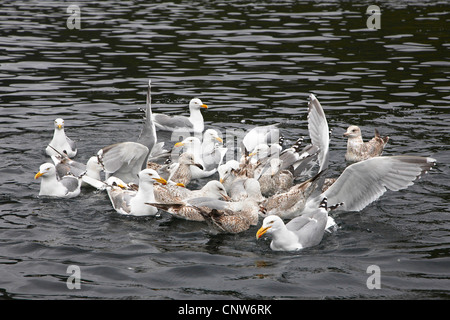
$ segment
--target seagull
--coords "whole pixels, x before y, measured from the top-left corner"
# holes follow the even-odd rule
[[[180,116],[171,116],[163,114],[152,114],[152,118],[154,122],[156,127],[160,130],[167,131],[180,131],[187,132],[202,133],[204,129],[204,122],[203,117],[200,111],[201,107],[202,108],[208,109],[208,106],[202,102],[199,98],[194,98],[189,102],[190,117]]]
[[[371,141],[365,142],[363,141],[360,128],[358,126],[352,125],[346,131],[343,136],[348,138],[347,145],[347,151],[345,155],[346,161],[351,162],[356,162],[368,159],[374,157],[381,156],[386,145],[389,139],[389,136],[381,137],[377,129],[375,129],[375,137],[370,140]]]
[[[184,147],[184,153],[192,154],[196,163],[201,165],[201,169],[199,166],[194,166],[190,167],[192,176],[191,178],[195,180],[196,179],[200,179],[209,177],[214,174],[217,170],[217,166],[207,168],[210,170],[207,170],[203,157],[202,148],[202,143],[199,138],[195,137],[186,137],[183,141],[179,142],[174,145],[175,148]]]
[[[137,191],[134,189],[128,188],[124,188],[123,181],[114,176],[109,177],[105,182],[109,185],[106,189],[113,207],[118,213],[126,215],[143,216],[156,215],[158,209],[152,206],[147,205],[146,202],[155,202],[153,187],[154,183],[157,182],[165,185],[167,181],[159,176],[157,172],[151,169],[145,169],[139,172],[139,186]]]
[[[58,154],[51,157],[55,166],[58,179],[62,178],[68,175],[72,175],[76,177],[81,177],[88,176],[93,179],[101,181],[101,172],[103,169],[99,162],[97,157],[93,156],[89,158],[86,164],[71,159],[65,154],[61,153],[55,149],[54,150]],[[87,185],[83,180],[82,186]]]
[[[80,194],[81,188],[80,190],[82,179],[77,177],[69,175],[65,176],[60,179],[57,178],[56,169],[54,164],[50,163],[45,163],[40,166],[39,171],[34,178],[36,179],[41,178],[41,180],[39,196],[46,196],[62,198],[70,198],[78,196]]]
[[[206,171],[212,170],[222,164],[224,156],[228,150],[227,148],[223,147],[223,140],[219,136],[218,132],[213,129],[207,129],[203,135],[203,139],[201,147],[202,157]]]
[[[210,223],[220,230],[220,231],[234,233],[245,231],[251,226],[257,224],[259,216],[259,206],[256,201],[248,201],[230,202],[208,197],[198,197],[175,203],[147,203],[171,214],[175,217],[191,221],[206,221]]]
[[[66,154],[69,157],[73,157],[77,154],[77,150],[76,143],[72,140],[66,136],[64,129],[64,120],[58,117],[54,122],[54,133],[53,137],[51,141],[45,150],[46,154],[50,156],[58,155],[58,152]]]
[[[189,200],[189,199],[201,197],[207,197],[226,200],[230,199],[224,187],[220,182],[215,180],[212,180],[207,183],[200,189],[196,190],[191,190],[180,186],[175,184],[171,185],[169,182],[167,185],[155,185],[154,191],[155,197],[156,202],[161,203],[171,203]]]
[[[282,169],[283,161],[278,158],[271,158],[268,165],[270,168],[270,170],[265,170],[266,168],[259,169],[262,171],[258,179],[261,189],[262,196],[269,197],[275,194],[285,192],[289,190],[294,184],[294,176],[292,172],[286,169]]]
[[[284,219],[290,219],[300,215],[304,208],[308,199],[318,187],[318,185],[324,172],[322,172],[302,183],[294,185],[286,192],[276,194],[259,203],[262,209],[263,216],[273,215],[277,215]]]
[[[186,186],[188,185],[193,178],[191,167],[194,166],[203,171],[203,166],[195,161],[193,154],[189,153],[183,153],[179,156],[178,161],[171,169],[171,173],[168,179],[176,183],[181,183]]]
[[[321,202],[318,208],[309,214],[294,218],[285,225],[283,221],[279,216],[274,215],[270,215],[264,218],[262,226],[256,233],[256,238],[259,239],[264,234],[271,234],[272,238],[270,248],[275,251],[295,251],[318,245],[321,241],[323,237],[328,219],[327,202],[326,196]]]

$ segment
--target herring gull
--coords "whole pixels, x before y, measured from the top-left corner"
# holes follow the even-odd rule
[[[46,154],[50,156],[58,155],[58,152],[66,154],[69,157],[73,157],[77,154],[77,150],[76,143],[72,140],[66,136],[64,129],[64,120],[58,117],[54,122],[54,133],[53,137],[51,141],[45,150]]]
[[[389,140],[389,136],[381,137],[379,133],[375,128],[375,136],[370,140],[366,142],[363,141],[360,128],[357,126],[353,125],[347,128],[347,131],[342,135],[348,138],[347,145],[347,151],[345,155],[346,161],[351,162],[356,162],[368,159],[374,157],[382,155],[384,148]]]
[[[195,137],[186,137],[183,141],[179,142],[174,145],[175,148],[184,147],[184,152],[193,155],[195,162],[202,166],[193,166],[189,169],[191,169],[192,179],[200,179],[204,178],[209,177],[214,174],[217,170],[217,166],[206,168],[206,166],[203,158],[202,147],[202,143],[199,138]]]
[[[169,170],[172,170],[168,179],[176,183],[181,183],[187,186],[193,178],[191,167],[194,166],[203,171],[203,166],[195,161],[193,154],[189,153],[183,153],[178,157],[178,162],[174,164],[174,166]]]
[[[80,190],[82,179],[71,175],[65,176],[59,179],[57,177],[55,165],[51,163],[45,163],[40,166],[39,171],[35,176],[35,179],[41,178],[40,189],[39,196],[46,196],[62,198],[70,198],[78,196],[80,194],[81,188]]]
[[[126,215],[141,216],[156,215],[158,209],[152,206],[147,205],[146,202],[155,202],[153,187],[155,182],[166,184],[166,180],[161,178],[156,171],[149,169],[145,169],[139,172],[139,185],[138,190],[126,188],[121,180],[114,176],[109,177],[106,182],[108,185],[107,192],[113,207],[118,213]]]
[[[327,203],[327,199],[324,197],[319,206],[308,215],[299,216],[291,220],[286,224],[283,221],[278,215],[270,215],[264,218],[262,226],[256,233],[256,238],[259,239],[264,234],[270,234],[272,238],[270,248],[275,251],[295,251],[314,246],[319,244],[323,237],[326,227],[328,218]]]
[[[255,201],[247,201],[231,202],[219,200],[215,198],[205,197],[198,197],[175,203],[147,203],[171,214],[175,217],[193,221],[205,221],[211,224],[220,231],[234,233],[245,231],[251,226],[257,224],[260,210],[258,203]]]
[[[209,109],[207,105],[203,104],[201,100],[197,98],[193,98],[189,104],[190,115],[189,117],[174,115],[176,116],[171,116],[164,114],[152,114],[152,118],[157,128],[164,131],[175,131],[192,132],[199,133],[203,132],[204,128],[204,122],[203,117],[200,111],[201,108]]]

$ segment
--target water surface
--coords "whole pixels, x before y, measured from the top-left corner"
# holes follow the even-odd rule
[[[7,299],[68,299],[72,298],[129,299],[449,299],[450,242],[449,175],[450,76],[449,33],[450,6],[444,1],[392,1],[381,4],[381,30],[367,30],[365,11],[372,2],[306,1],[249,2],[245,1],[187,1],[182,3],[154,1],[111,1],[96,2],[78,1],[81,12],[81,29],[67,29],[67,4],[56,1],[23,1],[3,2],[0,14],[0,145],[2,182],[0,192],[0,297]],[[269,250],[270,239],[255,240],[256,227],[237,235],[214,235],[204,224],[176,220],[165,214],[157,218],[129,218],[115,213],[106,194],[86,189],[79,197],[68,200],[42,199],[38,197],[39,182],[33,179],[41,163],[49,161],[43,151],[51,139],[54,118],[65,118],[67,134],[79,144],[76,160],[85,161],[103,147],[116,142],[136,140],[141,127],[148,79],[152,79],[153,111],[187,115],[187,104],[192,97],[200,97],[210,108],[203,112],[207,127],[219,129],[247,129],[253,126],[279,122],[288,143],[307,136],[307,103],[309,94],[314,93],[323,105],[332,132],[330,166],[330,175],[338,175],[345,167],[344,155],[346,142],[341,135],[350,124],[359,124],[365,138],[371,138],[375,128],[390,138],[385,154],[430,156],[438,159],[437,167],[413,186],[398,192],[388,192],[379,200],[358,213],[343,212],[336,218],[340,229],[325,236],[321,244],[298,253],[280,253]],[[378,265],[381,271],[381,289],[369,290],[366,285],[369,265]],[[69,265],[80,266],[81,290],[69,290],[66,285]],[[198,181],[193,187],[201,187],[205,181]]]

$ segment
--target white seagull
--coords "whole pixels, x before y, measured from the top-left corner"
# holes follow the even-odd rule
[[[40,166],[39,171],[35,176],[35,179],[41,178],[41,180],[39,196],[45,196],[63,198],[70,198],[78,196],[80,194],[81,188],[80,190],[82,179],[71,175],[64,176],[60,179],[57,178],[56,169],[54,164],[50,163],[45,163]]]
[[[126,188],[121,180],[113,176],[109,178],[106,182],[108,185],[107,192],[113,207],[119,214],[138,216],[143,216],[156,215],[158,209],[152,206],[147,205],[146,202],[155,202],[153,187],[153,183],[157,182],[163,184],[167,184],[167,181],[161,178],[156,171],[149,169],[143,169],[139,174],[139,186],[137,191]]]
[[[175,131],[192,132],[199,133],[203,132],[204,128],[204,122],[203,117],[200,111],[201,108],[208,109],[208,106],[202,102],[199,98],[194,98],[189,102],[190,117],[176,115],[172,116],[164,114],[157,114],[153,113],[152,118],[155,124],[156,128],[165,131]]]
[[[58,152],[65,154],[69,157],[73,157],[77,154],[77,150],[76,143],[72,140],[66,136],[64,129],[64,120],[58,117],[54,122],[54,133],[53,137],[51,141],[45,150],[46,154],[50,156],[58,155]]]
[[[275,251],[295,251],[314,246],[319,244],[323,237],[327,223],[328,216],[327,205],[327,200],[325,197],[320,204],[321,205],[308,215],[304,215],[293,219],[286,224],[283,221],[279,216],[271,215],[264,218],[262,226],[256,233],[256,238],[258,239],[265,234],[270,234],[272,237],[270,248]]]

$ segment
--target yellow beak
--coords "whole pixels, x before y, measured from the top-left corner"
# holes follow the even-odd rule
[[[182,183],[176,183],[177,186],[181,187],[185,187],[186,186]]]
[[[183,142],[179,142],[175,144],[174,147],[179,147],[184,146],[184,143]]]
[[[219,181],[221,182],[219,183],[221,183],[225,182],[224,181],[223,177],[222,179],[221,177]]]
[[[258,239],[264,234],[268,231],[267,230],[271,228],[271,226],[267,227],[262,227],[258,230],[256,234],[256,238]]]
[[[219,137],[214,138],[221,143],[223,143],[223,140]]]
[[[62,129],[62,125],[57,125],[58,129]]]
[[[36,173],[36,174],[34,178],[35,179],[37,179],[43,175],[45,174],[41,172],[40,172]]]
[[[249,158],[250,157],[256,154],[257,153],[253,152],[249,154]]]
[[[164,185],[168,184],[167,183],[167,181],[165,179],[161,178],[153,178],[154,180]]]
[[[206,104],[202,104],[201,107],[203,108],[208,109],[208,106]]]

